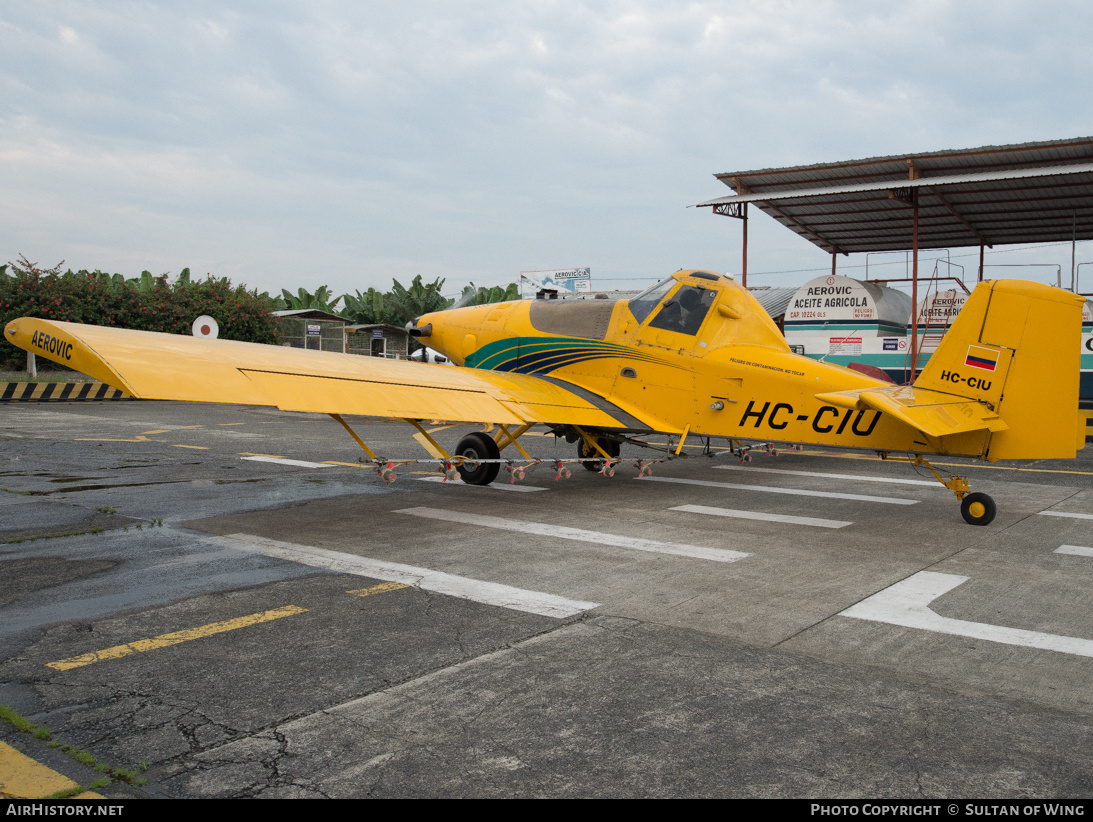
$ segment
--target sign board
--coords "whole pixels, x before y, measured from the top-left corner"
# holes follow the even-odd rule
[[[932,327],[948,327],[952,325],[967,300],[969,295],[962,290],[954,289],[936,292],[920,301],[918,308],[918,323],[920,328],[928,325]]]
[[[520,271],[521,296],[528,290],[533,291],[530,296],[534,296],[534,292],[545,289],[561,292],[582,293],[591,292],[591,276],[589,267],[579,268],[533,271]]]
[[[317,324],[307,324],[307,332],[308,336],[321,336],[321,325]]]
[[[372,330],[372,339],[383,339],[383,330],[378,328]]]
[[[216,339],[219,331],[218,324],[215,319],[207,315],[202,315],[195,319],[192,325],[192,334],[196,337],[210,339]]]
[[[857,356],[862,354],[862,337],[858,336],[848,337],[835,337],[833,336],[829,338],[829,354],[850,355]]]
[[[878,304],[884,293],[875,285],[842,276],[829,276],[814,279],[798,289],[786,310],[785,322],[825,320],[877,321],[883,318],[878,312]]]

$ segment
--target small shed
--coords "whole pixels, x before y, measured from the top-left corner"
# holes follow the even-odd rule
[[[277,319],[278,328],[284,345],[299,348],[338,352],[343,354],[346,350],[346,319],[336,314],[318,309],[290,309],[272,312]]]
[[[385,324],[356,324],[346,326],[346,353],[400,359],[407,359],[410,336],[406,330],[398,326]]]

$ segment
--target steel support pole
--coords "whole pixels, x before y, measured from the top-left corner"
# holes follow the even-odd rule
[[[748,203],[743,203],[743,215],[742,220],[743,224],[742,247],[742,285],[746,290],[747,286],[748,239]]]
[[[1071,291],[1077,294],[1076,269],[1075,265],[1076,261],[1076,212],[1072,218],[1072,253],[1071,276]]]
[[[982,282],[984,273],[984,245],[981,243],[979,247],[979,259],[978,282]]]
[[[914,196],[913,207],[913,236],[912,259],[912,329],[911,352],[911,369],[910,382],[914,382],[916,376],[918,353],[918,290],[917,286],[918,274],[919,209],[917,196]]]
[[[837,252],[832,250],[832,258],[831,275],[834,276],[836,275],[836,270]]]

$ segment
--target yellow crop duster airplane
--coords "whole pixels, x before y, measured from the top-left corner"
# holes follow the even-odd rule
[[[410,331],[463,368],[23,318],[8,323],[5,336],[13,344],[81,371],[139,398],[265,405],[292,411],[328,413],[346,427],[388,482],[395,463],[378,458],[341,418],[345,413],[399,418],[417,427],[444,456],[440,469],[471,484],[489,484],[504,464],[517,478],[532,460],[517,441],[533,424],[544,423],[578,445],[579,459],[610,474],[622,441],[667,450],[643,438],[655,433],[678,437],[677,456],[688,436],[727,438],[744,454],[744,439],[867,449],[926,467],[962,501],[961,512],[968,523],[984,525],[994,519],[995,503],[984,493],[970,493],[965,477],[942,479],[922,455],[951,454],[989,459],[1072,458],[1084,444],[1085,426],[1078,414],[1079,339],[1083,298],[1045,285],[1012,280],[979,284],[914,385],[896,386],[850,369],[794,355],[773,322],[747,290],[723,275],[694,269],[678,272],[629,301],[515,301],[423,315]],[[497,434],[471,433],[449,455],[420,426],[421,419],[496,423]],[[526,459],[502,460],[499,452],[512,444]],[[567,461],[554,460],[560,475]]]

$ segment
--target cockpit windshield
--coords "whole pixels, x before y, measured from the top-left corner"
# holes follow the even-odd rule
[[[710,289],[684,284],[671,299],[666,301],[661,309],[649,324],[649,328],[657,328],[692,335],[697,334],[714,301],[717,292]]]
[[[629,309],[639,323],[643,323],[663,298],[677,282],[674,278],[669,278],[660,282],[628,301]]]

